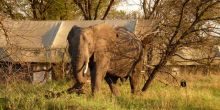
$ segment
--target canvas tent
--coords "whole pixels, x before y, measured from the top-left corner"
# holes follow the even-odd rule
[[[129,31],[134,32],[136,31],[136,27],[139,21],[135,20],[97,20],[95,21],[4,21],[4,26],[5,30],[0,30],[0,59],[1,61],[16,62],[46,62],[57,63],[63,61],[68,62],[69,60],[68,54],[66,51],[67,45],[67,40],[66,40],[69,32],[71,28],[75,25],[83,27],[87,27],[93,25],[102,23],[106,23],[110,24],[115,27],[120,26],[122,26],[128,29]],[[6,29],[6,33],[5,35],[5,31]]]

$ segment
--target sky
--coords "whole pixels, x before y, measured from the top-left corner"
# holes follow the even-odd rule
[[[120,4],[119,5],[117,8],[118,10],[122,10],[128,12],[136,11],[141,10],[140,1],[142,0],[123,0],[125,1]]]

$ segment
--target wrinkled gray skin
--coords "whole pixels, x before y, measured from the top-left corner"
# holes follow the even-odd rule
[[[140,77],[141,68],[137,65],[141,65],[140,61],[142,54],[142,50],[141,43],[137,40],[124,29],[122,28],[118,28],[116,29],[111,26],[107,24],[97,24],[99,25],[92,26],[85,28],[74,26],[71,30],[68,36],[69,48],[69,53],[71,57],[71,60],[73,72],[76,82],[73,87],[68,90],[68,92],[81,92],[83,85],[86,81],[85,75],[90,73],[91,77],[91,85],[93,94],[100,90],[101,83],[103,79],[105,79],[114,95],[121,95],[116,86],[117,79],[120,78],[129,77],[130,80],[131,90],[132,93],[136,93]]]

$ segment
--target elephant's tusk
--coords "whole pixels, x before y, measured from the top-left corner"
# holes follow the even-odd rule
[[[87,72],[88,70],[88,62],[86,62],[85,68],[83,72],[84,76]]]

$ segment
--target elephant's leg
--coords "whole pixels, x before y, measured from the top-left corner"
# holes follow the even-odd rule
[[[94,71],[91,75],[91,77],[92,91],[93,95],[97,93],[99,90],[100,92],[101,84],[101,83],[105,76],[109,65],[109,59],[103,55],[100,55],[102,56],[98,56],[101,58],[97,58],[95,62],[95,66]]]
[[[86,81],[86,78],[81,74],[83,73],[77,73],[79,74],[74,74],[75,79],[76,81],[74,85],[66,91],[69,93],[71,93],[75,92],[79,94],[82,94],[83,92],[82,88]]]
[[[85,79],[84,81],[85,78],[81,79],[83,78],[79,79],[76,78],[76,82],[75,83],[72,87],[67,90],[68,93],[73,93],[74,92],[79,94],[83,94],[83,89],[82,88],[85,82]]]
[[[105,69],[98,68],[94,71],[97,71],[94,73],[96,74],[91,77],[92,92],[94,96],[97,92],[99,92],[101,87],[101,83],[103,79],[104,75],[105,77],[106,71]]]
[[[83,86],[84,85],[78,82],[76,82],[72,87],[67,90],[67,93],[71,93],[75,92],[79,94],[82,94],[83,92],[82,88]]]
[[[114,77],[112,76],[106,75],[105,79],[108,84],[110,88],[112,93],[116,96],[120,96],[120,92],[117,87],[116,82],[117,84],[118,77]]]
[[[134,71],[130,77],[129,76],[131,90],[131,93],[136,94],[138,91],[138,89],[140,85],[139,86],[141,78],[139,71],[138,73],[138,71]]]

